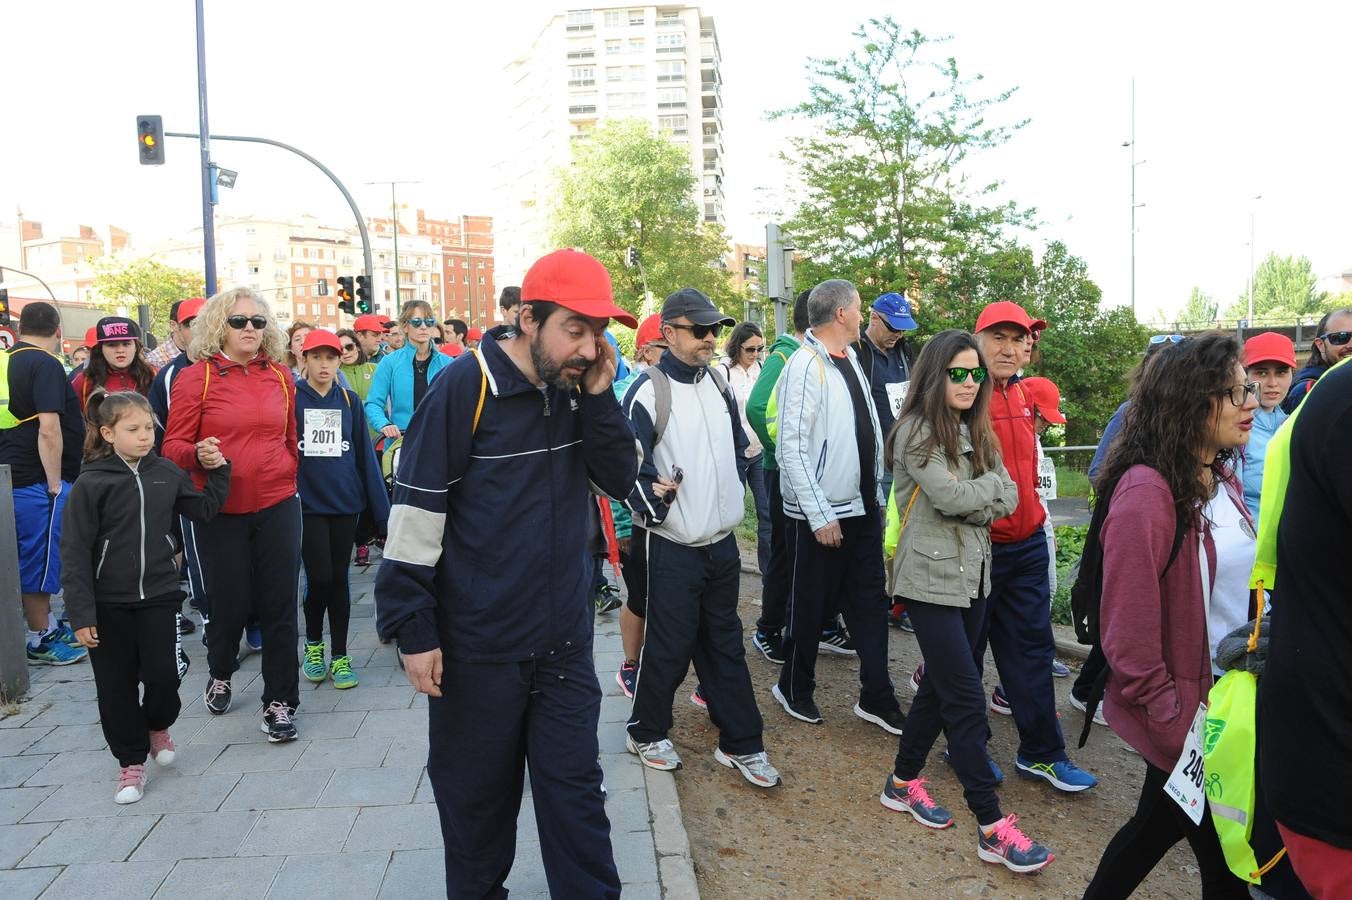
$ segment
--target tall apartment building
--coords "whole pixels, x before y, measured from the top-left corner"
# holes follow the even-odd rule
[[[511,126],[499,143],[506,153],[498,165],[500,206],[497,217],[498,263],[502,283],[518,283],[531,261],[548,250],[549,215],[556,172],[571,161],[571,141],[585,138],[598,124],[610,119],[639,118],[649,122],[689,152],[695,187],[693,200],[707,222],[724,222],[721,58],[714,21],[695,5],[675,4],[581,8],[553,16],[528,48],[506,66]]]

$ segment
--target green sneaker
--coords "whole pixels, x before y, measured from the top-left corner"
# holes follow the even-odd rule
[[[340,656],[332,658],[330,672],[335,688],[341,690],[352,688],[357,686],[359,682],[358,676],[352,669],[350,656]]]
[[[312,642],[306,641],[302,671],[306,678],[313,683],[321,683],[326,679],[325,651],[326,647],[323,642]]]

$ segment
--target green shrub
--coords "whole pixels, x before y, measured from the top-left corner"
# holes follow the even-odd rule
[[[1054,529],[1056,548],[1057,589],[1053,596],[1051,613],[1053,623],[1063,625],[1072,625],[1070,601],[1070,592],[1082,553],[1088,530],[1088,524],[1075,526],[1061,526]]]

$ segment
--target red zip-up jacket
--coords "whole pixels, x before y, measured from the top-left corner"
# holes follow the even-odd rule
[[[174,380],[162,454],[189,473],[200,490],[206,482],[206,471],[197,463],[196,442],[208,437],[218,437],[222,454],[231,462],[233,476],[222,514],[250,513],[271,507],[296,495],[298,458],[295,407],[295,384],[290,370],[260,354],[247,364],[236,363],[220,353],[183,369]]]
[[[1042,528],[1046,516],[1037,494],[1037,452],[1032,408],[1026,393],[1017,382],[1010,382],[1003,388],[995,384],[991,395],[990,412],[993,428],[1000,442],[1003,463],[1018,489],[1018,503],[1012,514],[993,523],[990,537],[994,543],[1013,543],[1024,540]]]
[[[119,370],[109,370],[107,382],[103,385],[103,389],[109,393],[125,391],[139,392],[136,382],[129,369]],[[88,369],[77,372],[71,383],[82,409],[86,409],[89,398],[95,391],[96,387],[88,381]]]

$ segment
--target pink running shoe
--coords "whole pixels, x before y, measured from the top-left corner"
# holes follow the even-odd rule
[[[117,804],[128,804],[136,802],[143,798],[146,779],[143,765],[121,767],[117,792],[114,799]]]
[[[161,730],[149,732],[150,748],[150,755],[158,765],[166,766],[174,762],[176,754],[176,748],[168,730]]]

